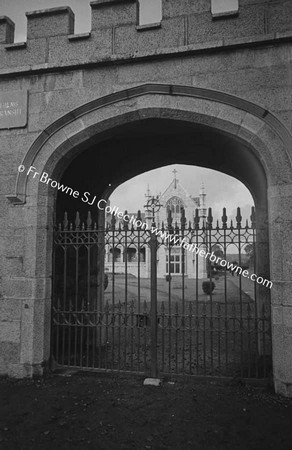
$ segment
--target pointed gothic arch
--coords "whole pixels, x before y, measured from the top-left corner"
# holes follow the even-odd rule
[[[261,271],[269,274],[274,286],[272,293],[274,374],[277,391],[285,391],[288,377],[283,360],[278,355],[284,351],[277,333],[281,333],[282,322],[278,320],[279,307],[283,311],[287,293],[292,285],[292,276],[288,269],[290,258],[289,251],[292,239],[292,231],[280,232],[288,219],[287,211],[292,210],[291,180],[292,176],[291,148],[292,140],[291,134],[278,118],[262,107],[225,93],[192,87],[157,84],[148,84],[99,98],[72,111],[56,121],[44,130],[28,150],[22,164],[26,167],[34,166],[41,172],[46,171],[54,180],[58,179],[70,162],[89,146],[109,139],[117,128],[147,120],[167,120],[183,126],[188,130],[192,128],[205,129],[223,138],[219,152],[225,158],[223,162],[218,158],[209,161],[209,167],[222,171],[239,179],[251,190],[258,208],[259,222],[259,243],[262,259],[260,266]],[[34,268],[34,287],[37,300],[43,299],[43,306],[36,311],[33,327],[33,350],[31,360],[25,364],[30,365],[32,373],[49,355],[49,323],[47,319],[51,295],[52,220],[54,211],[55,191],[46,183],[37,183],[24,172],[18,174],[14,195],[7,196],[11,203],[26,211],[35,211],[28,229],[26,240],[32,244],[26,247],[25,254]],[[202,151],[188,152],[184,150],[181,155],[184,160],[202,165],[207,164]],[[105,195],[109,195],[121,181],[118,168],[114,165],[106,169],[115,174],[112,186],[104,186]],[[126,174],[128,178],[141,171],[140,161],[136,158]],[[148,166],[156,167],[163,162],[159,160],[147,161]],[[230,147],[223,155],[223,141],[233,146],[234,152]],[[169,162],[174,161],[173,157],[169,157]]]

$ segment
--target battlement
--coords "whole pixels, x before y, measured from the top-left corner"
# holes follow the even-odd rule
[[[230,7],[220,10],[220,0],[181,0],[162,0],[162,21],[139,26],[139,5],[137,0],[95,0],[90,3],[92,14],[91,32],[78,35],[74,35],[74,12],[67,6],[30,12],[26,13],[27,21],[27,41],[22,43],[14,43],[14,23],[6,16],[0,17],[0,68],[2,72],[21,68],[46,65],[46,67],[67,66],[113,60],[142,57],[189,51],[196,48],[202,51],[230,45],[263,42],[281,38],[290,40],[292,33],[292,1],[286,0],[230,0]]]
[[[38,39],[38,38],[72,34],[74,33],[74,23],[75,17],[73,12],[70,7],[60,7],[51,9],[32,11],[34,12],[27,12],[26,15],[28,21],[27,26],[27,39]]]
[[[137,15],[136,0],[97,0],[90,3],[92,11],[92,30],[96,30],[103,28],[113,27],[130,24],[135,25],[137,20]]]

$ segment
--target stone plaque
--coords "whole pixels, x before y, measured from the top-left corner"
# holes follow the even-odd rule
[[[6,129],[24,127],[27,125],[27,105],[28,93],[25,89],[25,91],[4,91],[0,92],[0,129]]]

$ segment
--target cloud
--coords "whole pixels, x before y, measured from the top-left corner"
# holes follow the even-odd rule
[[[143,209],[145,202],[145,195],[148,184],[152,195],[156,195],[163,192],[172,181],[174,167],[178,171],[177,177],[183,186],[191,196],[197,197],[202,183],[204,183],[207,196],[207,206],[212,207],[214,220],[221,219],[223,208],[225,206],[227,210],[228,219],[236,217],[236,207],[242,207],[242,215],[244,220],[250,216],[250,209],[253,204],[253,200],[251,195],[247,188],[239,181],[231,177],[216,171],[193,166],[177,165],[171,165],[144,173],[124,183],[115,190],[110,198],[111,203],[131,212],[135,212],[139,209]]]
[[[68,1],[60,0],[25,0],[21,1],[11,0],[1,0],[1,15],[5,15],[15,22],[15,42],[19,42],[26,41],[26,34],[27,22],[25,13],[31,11],[44,9],[48,9],[61,6],[70,6],[75,15],[75,32],[76,34],[90,31],[91,27],[91,12],[89,4],[91,0],[66,0]]]

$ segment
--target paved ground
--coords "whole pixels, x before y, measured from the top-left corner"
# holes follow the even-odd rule
[[[242,290],[246,295],[248,295],[253,301],[255,297],[255,282],[249,279],[242,276],[241,278],[241,282]],[[236,276],[229,276],[229,280],[236,286],[239,287],[239,283],[240,277]]]
[[[232,277],[231,274],[227,274],[227,301],[232,302],[239,303],[239,277],[236,276]],[[115,303],[121,302],[122,304],[125,300],[125,279],[124,275],[119,274],[115,276]],[[158,303],[163,302],[167,303],[169,298],[169,283],[163,278],[157,278],[157,293]],[[132,300],[136,305],[138,294],[138,279],[130,275],[127,281],[127,299],[129,304]],[[242,278],[242,300],[244,303],[253,302],[254,294],[254,283],[253,281]],[[224,277],[222,276],[215,281],[215,288],[212,295],[214,302],[225,303],[225,298],[224,292],[225,288]],[[182,299],[182,283],[181,278],[173,278],[171,285],[171,300],[173,303],[177,302],[181,303]],[[184,297],[186,301],[196,301],[196,286],[197,280],[186,278],[185,283]],[[142,305],[144,301],[150,304],[150,279],[140,279],[140,301]],[[202,287],[203,280],[198,280],[198,302],[209,302],[210,297],[203,292]],[[105,293],[105,300],[111,304],[112,298],[112,278],[109,274],[109,283]]]
[[[233,383],[227,385],[211,383],[207,384],[197,384],[194,380],[170,384],[165,380],[161,387],[142,386],[143,378],[123,375],[77,373],[75,374],[50,375],[43,379],[20,381],[0,379],[0,446],[1,450],[52,449],[138,449],[172,449],[176,450],[191,449],[206,450],[229,449],[260,450],[275,449],[287,450],[292,448],[292,401],[276,396],[265,388],[253,388]]]

